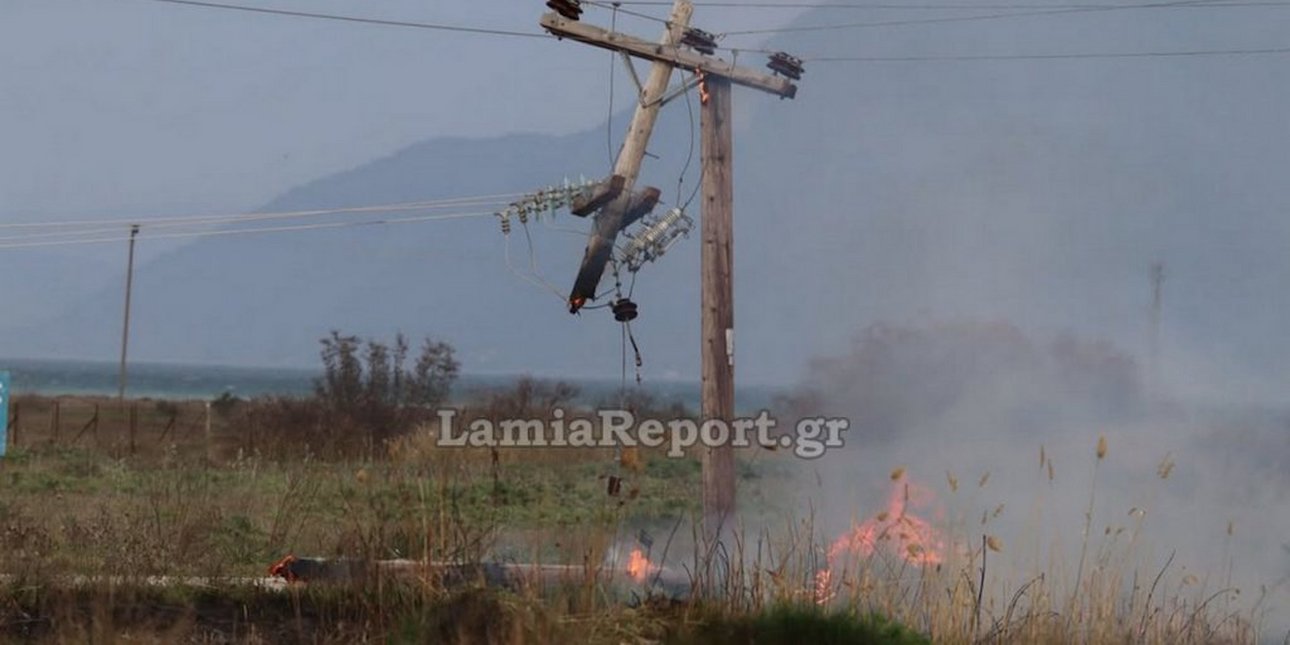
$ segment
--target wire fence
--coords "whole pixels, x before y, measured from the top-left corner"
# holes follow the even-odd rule
[[[221,423],[208,402],[200,401],[131,400],[125,402],[104,397],[63,397],[55,398],[27,395],[15,397],[11,402],[7,423],[8,453],[52,448],[89,450],[108,453],[115,457],[159,457],[180,452],[196,456],[213,456],[215,448],[215,428]]]

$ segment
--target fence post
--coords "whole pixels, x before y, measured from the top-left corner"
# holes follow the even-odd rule
[[[136,437],[138,418],[138,404],[134,403],[130,406],[129,417],[129,453],[131,456],[135,455],[136,449]]]
[[[212,402],[208,400],[205,403],[205,427],[204,438],[205,450],[207,461],[213,464],[215,460],[214,457],[214,450],[212,438],[212,421],[211,417],[212,409]]]
[[[178,422],[179,413],[177,412],[172,414],[157,440],[159,445],[160,444],[167,440],[173,429],[177,426]]]
[[[19,432],[20,410],[20,402],[14,401],[12,405],[13,409],[12,416],[9,426],[9,447],[16,450],[19,446]]]
[[[61,400],[55,398],[51,409],[50,422],[50,432],[51,436],[50,443],[56,446],[59,442],[59,438],[61,422]]]

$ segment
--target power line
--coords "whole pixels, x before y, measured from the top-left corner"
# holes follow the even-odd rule
[[[1048,5],[1036,4],[987,4],[969,5],[935,4],[908,5],[885,3],[857,3],[723,2],[698,2],[695,6],[754,8],[976,10],[994,9],[1044,9],[980,15],[775,28],[726,32],[722,36],[731,36],[959,22],[983,21],[1032,16],[1142,9],[1253,7],[1290,6],[1290,0],[1241,1],[1225,2],[1219,0],[1183,0],[1130,5],[1084,4]],[[811,62],[910,62],[1073,59],[1259,55],[1287,53],[1283,48],[1165,52],[1099,53],[1036,55],[974,55],[875,57],[816,57],[805,59]],[[285,16],[341,21],[355,23],[515,37],[550,38],[550,34],[408,21],[379,19],[345,15],[298,11],[194,0],[149,0],[153,2]],[[614,5],[667,6],[670,2],[646,0],[625,0],[614,3],[587,0],[588,4],[615,9],[622,13],[665,23],[664,19],[623,9]],[[724,50],[771,53],[761,49],[719,47]],[[0,224],[0,229],[27,226],[23,224]],[[104,224],[92,221],[65,224]],[[325,212],[346,212],[340,209]]]
[[[862,22],[746,30],[726,32],[721,36],[755,35],[762,34],[811,32],[847,29],[942,23],[985,21],[1023,17],[1131,10],[1169,8],[1188,6],[1223,6],[1212,4],[1212,0],[1182,0],[1181,1],[1159,2],[1146,4],[1103,6],[1086,6],[1030,11],[1007,12],[970,16],[959,16],[932,18]]]
[[[311,217],[339,214],[368,214],[417,210],[437,210],[450,207],[458,208],[466,206],[485,207],[503,207],[507,202],[491,201],[436,205],[432,203],[420,204],[403,204],[386,207],[380,206],[349,209],[335,209],[327,211],[311,211],[287,214],[277,214],[255,215],[221,218],[200,218],[184,220],[162,220],[156,221],[140,220],[128,225],[132,227],[147,224],[149,229],[206,228],[222,224],[247,223]],[[68,238],[115,233],[121,229],[121,224],[110,227],[101,226],[84,229],[74,228],[42,233],[27,233],[18,235],[0,236],[0,242]]]
[[[669,21],[663,18],[644,13],[623,9],[619,5],[632,3],[617,2],[613,1],[603,2],[596,0],[582,0],[586,4],[606,9],[611,9],[618,13],[648,20],[668,25],[670,25]],[[671,6],[670,1],[666,5]]]
[[[695,7],[755,9],[826,9],[849,10],[930,10],[953,11],[1009,9],[1060,9],[1093,8],[1111,9],[1126,8],[1125,5],[1088,3],[1082,4],[1011,3],[993,4],[934,4],[854,3],[731,2],[696,2]],[[1177,8],[1244,7],[1263,7],[1290,6],[1290,2],[1279,0],[1242,1],[1207,0],[1201,3],[1178,5]],[[645,6],[669,6],[670,2],[642,0],[619,2],[624,5]]]
[[[609,57],[610,61],[609,76],[608,109],[606,133],[606,141],[608,161],[611,168],[615,161],[612,139],[613,135],[613,121],[615,82],[615,74],[618,56],[617,52],[609,51]],[[616,30],[617,26],[618,7],[614,6],[611,24],[611,31]]]
[[[271,227],[266,227],[178,233],[167,233],[156,235],[140,235],[138,239],[167,239],[211,237],[334,229],[413,223],[490,216],[496,215],[493,211],[442,214],[412,217],[353,222],[340,222]],[[130,240],[128,236],[122,237],[83,239],[22,243],[0,244],[0,249],[10,249],[116,243]]]
[[[116,225],[144,224],[153,226],[165,224],[214,224],[247,221],[300,218],[333,214],[377,212],[455,207],[489,203],[498,203],[524,194],[522,193],[504,193],[492,195],[463,197],[379,205],[291,211],[242,213],[238,214],[197,216],[174,216],[104,219],[93,219],[0,223],[0,229],[56,228],[69,227],[98,227]]]
[[[1279,55],[1290,54],[1290,47],[1279,48],[1160,51],[1101,53],[1035,54],[1009,55],[971,55],[891,56],[819,57],[805,59],[810,62],[940,62],[965,61],[1013,61],[1036,60],[1149,58],[1182,57]]]
[[[524,32],[508,30],[396,20],[390,20],[335,14],[298,11],[194,0],[150,0],[154,2],[218,9],[284,16],[340,21],[365,24],[491,35],[550,39],[549,35],[536,32]]]

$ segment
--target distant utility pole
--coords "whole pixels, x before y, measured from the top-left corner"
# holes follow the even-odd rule
[[[1163,294],[1163,285],[1165,277],[1165,272],[1163,263],[1157,261],[1152,264],[1150,270],[1150,276],[1152,295],[1149,324],[1148,370],[1152,389],[1158,388],[1160,353],[1160,331],[1162,314]]]
[[[118,398],[124,402],[127,383],[127,358],[131,305],[134,257],[136,237],[140,229],[140,225],[132,225],[128,245],[128,255],[123,318],[123,325],[119,371],[119,387]]]
[[[547,3],[556,12],[545,15],[539,24],[552,34],[623,54],[633,78],[637,79],[630,57],[652,61],[653,69],[648,83],[640,88],[640,103],[614,172],[627,178],[627,189],[599,213],[582,271],[569,300],[573,312],[592,296],[605,265],[589,263],[595,253],[610,253],[613,239],[597,240],[597,234],[612,227],[614,236],[626,224],[623,213],[660,106],[698,86],[700,90],[703,176],[702,183],[702,412],[704,419],[732,420],[734,413],[733,237],[732,130],[732,85],[739,84],[786,98],[795,98],[797,87],[788,79],[801,79],[801,61],[782,53],[772,55],[768,67],[784,77],[740,67],[715,56],[716,44],[712,34],[687,27],[694,7],[689,0],[675,0],[664,39],[658,44],[578,22],[580,3],[575,0],[552,0]],[[733,445],[707,448],[703,461],[703,496],[705,519],[712,531],[730,520],[735,510],[735,481]],[[664,93],[674,68],[693,73],[695,77],[669,96]]]

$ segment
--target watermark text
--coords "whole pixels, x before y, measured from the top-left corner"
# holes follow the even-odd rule
[[[729,445],[738,448],[757,446],[774,449],[792,449],[796,456],[806,459],[819,458],[829,449],[843,447],[850,422],[844,418],[807,418],[798,420],[790,432],[779,432],[777,420],[765,409],[754,417],[697,421],[686,417],[664,420],[652,418],[638,420],[632,412],[625,410],[598,410],[593,417],[568,417],[564,409],[555,407],[549,418],[507,419],[495,421],[485,418],[476,418],[462,426],[458,422],[459,410],[442,408],[437,414],[440,425],[436,444],[445,447],[555,447],[584,448],[608,447],[665,449],[668,457],[679,458],[695,446],[716,447]]]

